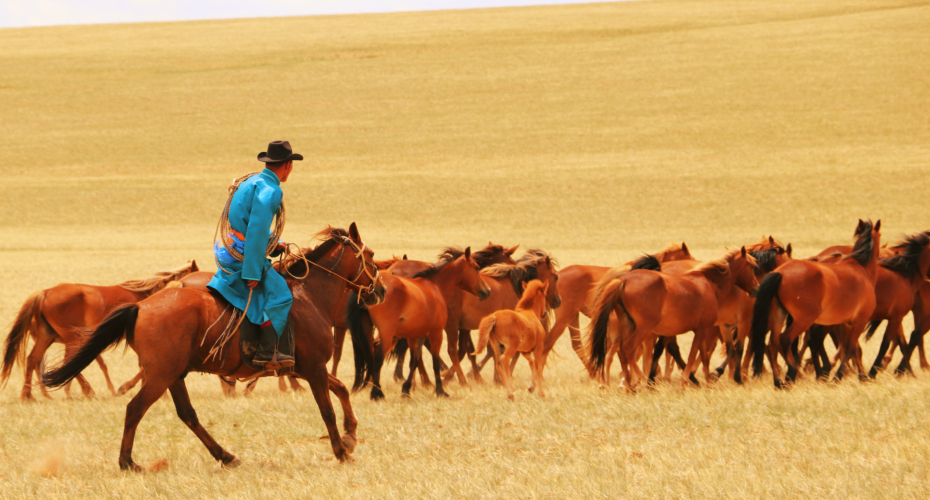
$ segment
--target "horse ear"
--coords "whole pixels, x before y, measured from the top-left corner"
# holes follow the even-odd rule
[[[682,242],[681,246],[681,250],[689,255],[690,255],[690,252],[685,242]]]
[[[551,268],[551,260],[550,256],[547,255],[545,259],[545,263],[546,267]]]
[[[543,287],[543,292],[545,295],[548,291],[549,286],[549,282],[547,281],[545,281]]]
[[[519,248],[520,244],[517,245],[505,251],[505,252],[508,256],[512,256],[517,250]]]
[[[772,245],[776,244],[775,243],[775,241],[773,237],[771,236],[769,236],[769,243]]]
[[[786,248],[786,253],[789,258],[791,258],[792,252],[792,247],[791,243],[789,243]]]
[[[404,254],[402,258],[402,260],[408,260],[408,258],[407,254]]]
[[[874,229],[876,232],[880,231],[881,224],[881,220],[879,220],[875,223],[874,228]]]
[[[747,255],[747,251],[744,245],[742,248],[741,246],[741,255],[744,259]]]
[[[191,272],[199,272],[199,268],[196,262],[196,260],[192,260],[191,263]]]
[[[465,249],[464,256],[466,260],[467,260],[471,258],[471,252],[470,247],[468,247]]]
[[[349,235],[352,240],[356,242],[360,242],[360,236],[355,222],[350,223],[349,231]]]

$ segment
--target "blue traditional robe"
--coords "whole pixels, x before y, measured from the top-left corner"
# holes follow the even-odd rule
[[[235,307],[241,310],[246,308],[250,290],[244,280],[261,281],[253,291],[246,315],[250,322],[259,325],[270,320],[279,338],[284,331],[290,307],[293,300],[285,279],[274,270],[266,253],[271,236],[271,223],[280,206],[283,195],[277,175],[266,167],[259,175],[253,176],[240,184],[231,202],[228,216],[230,225],[234,232],[224,236],[243,257],[242,263],[235,259],[227,252],[222,243],[218,242],[214,249],[215,255],[222,268],[218,269],[208,286],[218,292]]]

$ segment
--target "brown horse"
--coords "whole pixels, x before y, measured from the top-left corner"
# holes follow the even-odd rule
[[[199,422],[190,401],[184,378],[189,372],[204,372],[244,379],[271,373],[248,368],[241,359],[238,331],[220,331],[209,326],[230,324],[231,309],[220,295],[193,288],[173,288],[154,295],[136,304],[120,306],[90,334],[80,349],[61,366],[43,376],[47,385],[53,387],[62,385],[75,376],[103,350],[125,339],[137,353],[146,376],[141,388],[128,405],[119,461],[121,469],[143,471],[131,458],[136,428],[147,410],[166,390],[170,391],[179,417],[207,447],[213,457],[225,466],[237,466],[240,460],[219,445]],[[332,319],[347,286],[359,290],[363,300],[375,304],[384,296],[377,270],[371,262],[372,251],[365,247],[353,222],[348,231],[328,228],[320,233],[323,242],[312,250],[302,252],[303,258],[287,266],[286,275],[296,277],[288,281],[294,297],[289,319],[294,341],[296,363],[292,370],[308,382],[327,428],[335,456],[342,461],[348,459],[355,444],[356,422],[345,386],[327,373],[326,365],[332,353]],[[343,406],[346,435],[340,436],[328,390],[336,392]],[[368,339],[360,339],[357,350],[366,351]],[[211,357],[211,346],[221,346],[221,353]]]
[[[5,352],[0,378],[5,384],[16,361],[22,362],[25,369],[25,379],[21,394],[21,401],[35,401],[31,391],[32,374],[38,370],[48,348],[55,342],[64,343],[67,356],[80,337],[78,330],[96,326],[117,306],[137,302],[163,289],[168,285],[198,270],[196,262],[192,261],[173,270],[159,272],[149,278],[128,281],[115,286],[98,286],[79,284],[60,284],[51,288],[33,293],[22,306],[6,339]],[[113,395],[117,394],[109,377],[107,367],[102,357],[96,357],[97,362],[104,375],[108,388]],[[92,397],[95,393],[83,375],[77,374],[77,379],[85,396]],[[36,343],[27,357],[24,350],[30,334]],[[39,383],[43,396],[50,397],[40,379]],[[70,383],[65,386],[66,397],[70,398]]]
[[[545,316],[547,309],[547,295],[549,284],[535,279],[528,282],[520,300],[514,310],[500,310],[484,318],[479,325],[479,337],[475,350],[481,352],[490,344],[498,371],[508,393],[508,399],[514,400],[514,392],[510,360],[518,353],[523,355],[530,364],[533,380],[530,391],[538,388],[540,397],[545,397],[542,374],[544,367],[544,348],[546,332],[541,321]],[[500,352],[500,345],[505,346],[505,352]]]
[[[594,287],[606,274],[612,268],[599,266],[571,265],[559,271],[558,292],[562,300],[561,305],[554,309],[555,319],[547,337],[544,352],[548,355],[567,327],[570,331],[572,346],[581,361],[587,366],[587,356],[584,352],[580,332],[580,313],[591,319],[596,305],[594,301]],[[671,261],[693,259],[686,244],[673,244],[652,255],[661,263]],[[636,259],[621,266],[629,269],[640,259]]]
[[[480,276],[477,263],[471,258],[470,248],[466,248],[462,255],[452,260],[443,260],[409,279],[388,273],[383,276],[386,292],[383,303],[362,309],[355,301],[348,301],[347,322],[353,337],[367,337],[362,322],[367,315],[379,332],[381,349],[376,351],[373,371],[371,399],[378,400],[385,398],[380,383],[380,371],[385,355],[393,349],[395,338],[406,338],[410,344],[411,358],[409,375],[402,387],[403,395],[409,395],[416,367],[421,356],[418,341],[422,339],[429,340],[436,380],[435,392],[437,396],[449,396],[443,389],[440,374],[440,354],[443,330],[448,316],[446,301],[458,287],[483,299],[489,295],[488,286]],[[461,373],[455,346],[450,344],[448,348],[454,369]],[[360,380],[356,378],[355,390],[361,387]]]
[[[546,252],[538,249],[530,249],[514,264],[499,264],[491,266],[480,271],[491,289],[489,299],[480,302],[469,296],[464,297],[461,310],[456,322],[446,328],[453,328],[459,332],[460,346],[464,345],[471,346],[471,330],[478,330],[482,319],[496,311],[514,308],[521,298],[526,281],[536,279],[548,283],[547,302],[550,308],[557,307],[562,303],[558,290],[559,273],[557,261]],[[489,358],[494,355],[491,351],[481,363],[477,363],[475,358],[477,353],[472,348],[469,357],[472,363],[472,371],[470,375],[480,384],[483,380],[479,372]],[[548,316],[542,323],[548,328]],[[459,353],[468,352],[463,347]]]
[[[448,316],[445,331],[450,345],[456,345],[457,355],[460,361],[470,346],[470,336],[467,342],[463,344],[461,336],[457,339],[459,319],[461,315],[463,301],[468,294],[460,289],[456,289],[446,301]],[[489,242],[486,248],[472,253],[471,257],[478,265],[478,269],[482,270],[492,265],[499,264],[516,264],[512,257],[520,245],[509,248]],[[430,267],[430,263],[403,259],[392,264],[386,268],[386,272],[403,277],[408,278]],[[397,343],[393,352],[397,358],[394,375],[395,380],[404,380],[403,373],[403,362],[408,346],[406,339],[400,338]],[[461,256],[464,252],[460,247],[447,247],[438,256],[439,262],[453,260]],[[424,384],[430,384],[429,379],[422,361],[417,366]],[[444,381],[448,382],[456,373],[449,369],[447,377],[444,373]],[[337,347],[340,343],[337,328]]]
[[[860,220],[856,230],[857,240],[850,254],[838,262],[831,264],[801,260],[792,260],[774,270],[760,284],[753,312],[752,328],[753,362],[754,375],[761,375],[766,333],[771,330],[773,342],[788,364],[785,382],[789,384],[795,381],[801,360],[795,340],[814,325],[841,325],[845,331],[840,368],[851,358],[856,362],[861,378],[866,377],[860,356],[854,356],[860,350],[858,338],[875,309],[875,285],[877,278],[877,263],[880,250],[880,220],[874,224]],[[777,371],[773,365],[773,377],[776,388],[783,387]],[[785,330],[781,332],[781,325],[786,317],[791,318]]]
[[[719,259],[699,264],[687,273],[676,275],[648,270],[634,270],[602,287],[589,339],[590,363],[596,373],[602,375],[610,344],[619,343],[619,352],[624,375],[631,390],[636,390],[644,375],[634,361],[634,357],[643,344],[655,336],[674,336],[693,331],[695,336],[682,382],[687,382],[694,369],[696,357],[702,343],[709,335],[715,335],[718,316],[718,303],[734,285],[748,291],[753,290],[757,283],[754,272],[756,266],[755,259],[743,248],[729,252]],[[611,339],[608,334],[608,323],[611,312],[616,313],[620,321],[619,331],[612,332]],[[643,358],[651,363],[651,342],[646,346],[648,355]],[[631,377],[631,366],[636,378]]]

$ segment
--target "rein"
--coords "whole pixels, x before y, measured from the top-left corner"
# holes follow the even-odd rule
[[[291,253],[290,246],[296,244],[290,243],[286,251],[288,255],[293,255],[303,260],[306,265],[307,269],[302,277],[298,277],[294,275],[289,271],[288,266],[280,266],[287,275],[293,279],[301,280],[306,278],[309,274],[310,270],[310,264],[338,278],[354,289],[358,292],[367,291],[369,294],[373,292],[378,282],[382,280],[379,271],[376,266],[372,263],[371,264],[375,271],[374,275],[369,272],[368,267],[369,262],[364,258],[364,252],[367,247],[364,242],[360,248],[354,241],[347,237],[343,237],[343,242],[342,251],[345,252],[345,245],[351,246],[355,251],[355,257],[360,260],[360,266],[358,271],[355,276],[351,281],[327,268],[307,259],[303,252]],[[369,277],[371,284],[366,287],[355,283],[361,276],[363,272]],[[279,262],[284,262],[285,258],[283,254]],[[340,257],[336,262],[336,266],[341,260],[341,254]]]

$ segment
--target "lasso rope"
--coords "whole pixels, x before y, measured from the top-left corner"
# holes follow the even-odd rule
[[[229,212],[233,198],[242,182],[256,175],[260,175],[260,172],[254,172],[234,180],[232,185],[229,188],[229,195],[220,218],[215,232],[214,241],[218,238],[228,253],[239,262],[243,262],[244,256],[236,250],[227,242],[228,236],[233,230],[229,221]],[[285,207],[282,199],[278,212],[275,215],[275,219],[274,228],[266,250],[266,256],[271,254],[277,245],[283,232],[285,224]],[[215,258],[218,268],[231,275],[231,271],[226,270],[220,263],[218,259]]]

